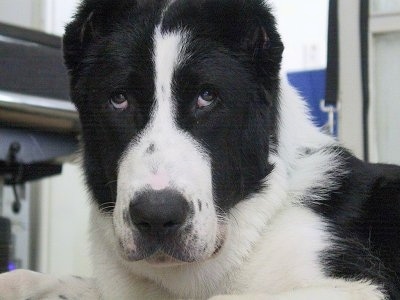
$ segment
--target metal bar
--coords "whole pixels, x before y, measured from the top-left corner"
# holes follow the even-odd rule
[[[35,96],[31,96],[4,91],[0,91],[0,123],[10,126],[19,126],[43,129],[48,131],[65,132],[79,132],[80,128],[78,114],[73,104],[67,101],[57,99],[45,98]]]
[[[363,116],[363,144],[364,160],[369,163],[369,157],[370,153],[369,148],[369,129],[370,131],[369,122],[370,97],[369,74],[370,76],[369,58],[369,34],[370,14],[370,10],[369,1],[361,0],[360,1],[359,27],[360,31],[360,44],[361,76],[362,86],[363,106],[362,110]]]
[[[57,49],[61,49],[61,37],[34,30],[23,28],[7,24],[0,22],[0,35],[1,35],[19,40],[30,42]]]
[[[73,104],[66,101],[54,99],[31,96],[9,92],[4,91],[0,91],[0,108],[5,109],[10,109],[23,112],[37,112],[50,115],[59,114],[59,113],[66,117],[70,117],[72,119],[77,119],[78,117],[76,110]]]

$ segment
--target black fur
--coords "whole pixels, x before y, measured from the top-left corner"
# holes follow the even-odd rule
[[[344,163],[343,170],[345,175],[338,178],[331,183],[338,186],[326,198],[314,204],[313,209],[325,217],[331,231],[337,239],[333,243],[333,247],[321,256],[328,275],[339,278],[360,279],[367,279],[383,286],[392,299],[400,299],[400,167],[392,165],[376,164],[366,164],[353,156],[343,149],[341,157]]]

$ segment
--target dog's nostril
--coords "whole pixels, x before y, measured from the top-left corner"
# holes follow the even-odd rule
[[[175,226],[179,225],[179,223],[171,221],[169,222],[168,222],[164,224],[163,223],[163,227],[167,228],[171,228]]]
[[[139,222],[141,223],[136,223],[134,224],[135,226],[144,230],[150,230],[151,228],[151,224],[144,222]]]

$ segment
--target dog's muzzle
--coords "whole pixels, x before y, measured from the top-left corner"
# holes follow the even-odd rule
[[[136,261],[144,259],[151,260],[155,257],[169,257],[172,259],[183,262],[189,262],[194,261],[198,258],[194,254],[192,247],[196,241],[196,237],[193,237],[193,209],[185,197],[178,191],[172,189],[156,190],[150,189],[136,193],[130,202],[128,212],[124,217],[125,221],[132,230],[133,239],[136,246],[130,250],[123,246],[127,258],[132,261]]]

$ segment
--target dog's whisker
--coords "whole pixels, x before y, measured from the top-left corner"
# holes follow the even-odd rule
[[[117,180],[113,180],[108,182],[104,185],[106,186],[110,186],[109,185],[119,182]]]
[[[101,203],[99,206],[100,209],[105,206],[114,206],[117,204],[114,202],[103,202],[105,203]]]

